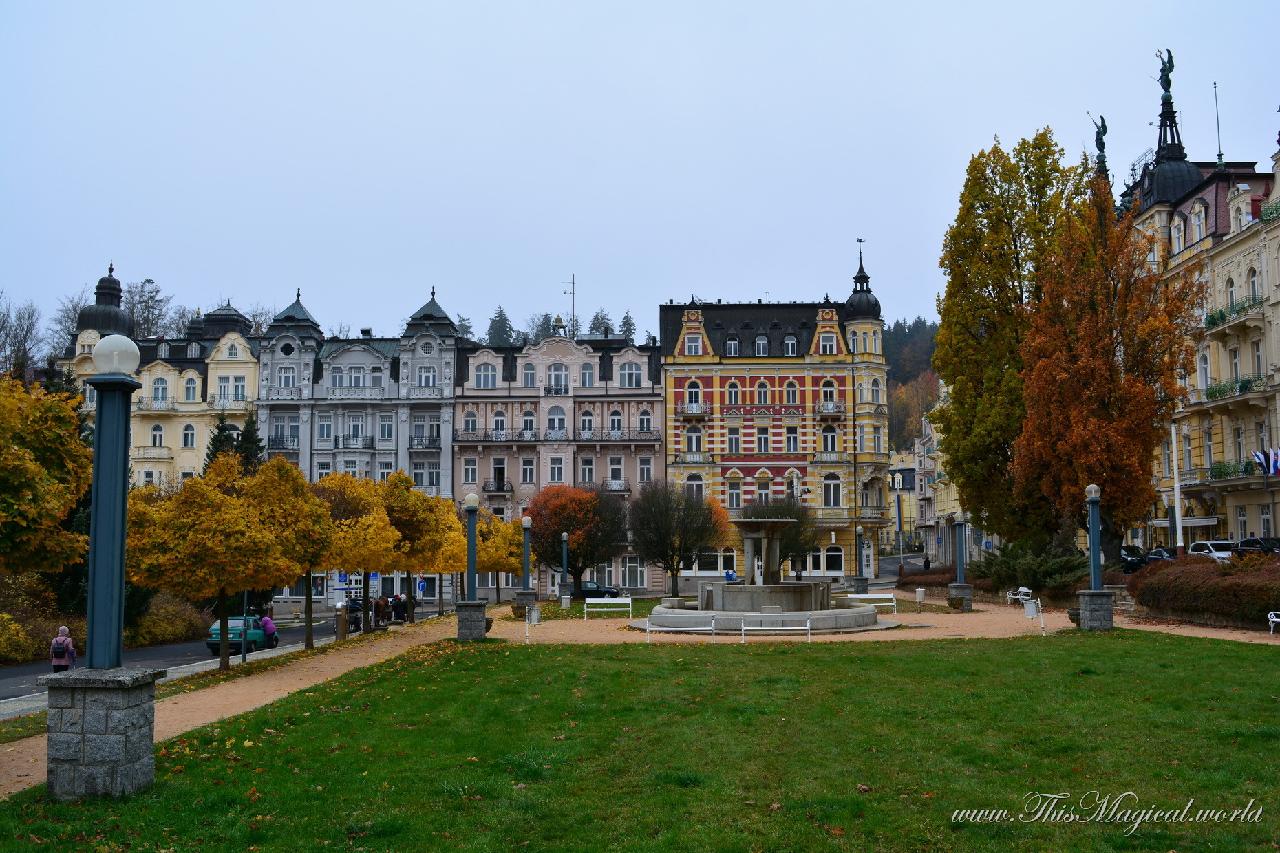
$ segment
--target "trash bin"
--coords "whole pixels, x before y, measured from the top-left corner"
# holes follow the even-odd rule
[[[917,612],[922,611],[922,606],[925,601],[926,592],[926,588],[915,588],[915,598],[917,605]]]
[[[536,604],[528,604],[525,611],[526,617],[526,621],[531,625],[536,625],[540,624],[541,616],[540,609],[540,605]]]
[[[1028,599],[1023,601],[1024,607],[1024,615],[1030,619],[1035,619],[1038,615],[1038,601],[1034,599]]]
[[[560,597],[560,605],[562,609],[567,610],[571,607],[571,594],[562,594]]]

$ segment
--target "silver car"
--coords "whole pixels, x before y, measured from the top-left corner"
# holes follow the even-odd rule
[[[1232,557],[1236,542],[1221,540],[1194,542],[1187,550],[1188,555],[1195,556],[1209,557],[1218,562],[1228,562]]]

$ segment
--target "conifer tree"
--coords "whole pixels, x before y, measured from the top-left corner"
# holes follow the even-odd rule
[[[265,447],[259,436],[256,416],[251,410],[236,440],[235,452],[240,456],[242,467],[246,475],[251,475],[257,471],[265,451]]]
[[[636,323],[628,310],[624,315],[620,323],[619,332],[628,342],[634,343],[636,332]]]
[[[238,453],[237,442],[234,427],[226,420],[225,413],[219,412],[218,419],[211,433],[206,455],[204,468],[207,471],[211,463],[220,455],[227,453]]]
[[[489,323],[485,342],[489,346],[513,346],[515,335],[515,330],[503,308],[499,305]]]
[[[607,312],[602,308],[596,311],[589,322],[588,329],[588,333],[603,335],[608,333],[612,326],[611,320]]]

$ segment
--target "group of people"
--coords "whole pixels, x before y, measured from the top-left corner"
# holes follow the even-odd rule
[[[407,596],[403,594],[397,594],[389,597],[385,596],[379,597],[373,601],[373,617],[375,626],[384,625],[390,622],[405,622],[409,606],[409,601]]]

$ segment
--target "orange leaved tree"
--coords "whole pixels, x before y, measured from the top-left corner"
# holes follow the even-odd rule
[[[618,496],[598,491],[565,486],[552,486],[542,490],[530,503],[526,513],[532,518],[531,541],[532,549],[542,563],[555,570],[562,564],[562,533],[568,533],[568,572],[573,579],[574,595],[581,596],[581,579],[586,570],[610,559],[625,542],[627,525],[626,507]]]
[[[1152,239],[1135,226],[1132,213],[1117,219],[1108,181],[1096,177],[1087,202],[1063,229],[1058,243],[1036,276],[1042,292],[1021,350],[1026,418],[1014,448],[1014,472],[1020,488],[1039,488],[1063,520],[1080,520],[1086,485],[1096,482],[1102,489],[1103,546],[1111,560],[1118,560],[1123,528],[1142,517],[1154,499],[1149,462],[1183,393],[1177,375],[1190,369],[1195,307],[1203,292],[1192,270],[1165,278],[1149,267]]]

